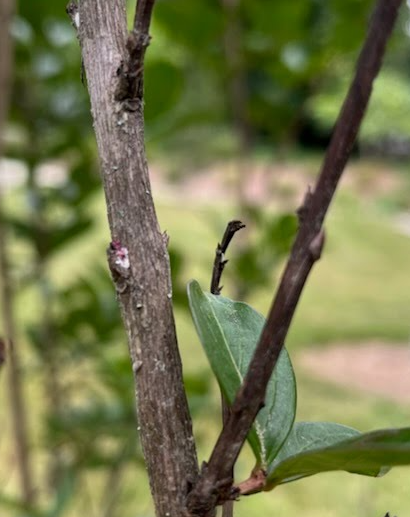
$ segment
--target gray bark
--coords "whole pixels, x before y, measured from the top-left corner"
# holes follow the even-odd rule
[[[80,0],[78,19],[75,10],[70,13],[74,22],[79,19],[78,32],[89,91],[100,160],[113,247],[109,250],[109,259],[126,328],[137,393],[137,403],[141,440],[157,515],[159,517],[182,515],[189,483],[195,482],[198,470],[191,422],[182,380],[182,369],[177,343],[172,307],[172,297],[167,240],[160,230],[154,207],[144,147],[144,127],[141,88],[137,89],[138,98],[126,99],[124,94],[118,102],[119,65],[130,64],[130,52],[127,32],[124,0]],[[118,264],[118,248],[128,249],[129,267]],[[135,69],[135,74],[142,77],[142,70]]]

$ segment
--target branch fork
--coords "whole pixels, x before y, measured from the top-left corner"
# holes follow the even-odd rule
[[[151,38],[147,33],[134,27],[127,39],[126,48],[128,55],[127,59],[122,61],[117,71],[117,75],[119,80],[115,96],[116,101],[123,101],[125,108],[129,111],[137,111],[141,104],[143,96],[143,81],[144,59],[146,50],[149,45]]]
[[[129,111],[137,111],[141,106],[143,99],[143,76],[145,52],[150,42],[151,38],[149,34],[149,29],[155,0],[138,0],[135,13],[133,28],[127,39],[126,44],[127,57],[122,61],[117,73],[119,81],[115,94],[115,99],[123,102],[124,107]]]
[[[111,233],[126,243],[132,267],[123,289],[117,289],[128,338],[132,363],[145,365],[136,369],[135,381],[138,392],[138,414],[141,427],[141,439],[158,517],[166,516],[211,517],[215,512],[215,506],[240,495],[259,490],[263,484],[263,474],[252,475],[250,480],[232,488],[232,471],[247,435],[258,412],[263,405],[267,385],[283,346],[299,299],[314,262],[319,259],[324,243],[323,222],[353,145],[369,99],[373,82],[378,73],[387,42],[403,0],[378,0],[358,62],[355,76],[338,119],[314,190],[308,193],[299,215],[300,225],[291,254],[247,374],[227,417],[210,459],[198,477],[198,468],[189,412],[182,380],[182,369],[178,350],[171,302],[169,266],[164,239],[160,232],[151,196],[146,195],[149,179],[143,139],[143,68],[145,52],[150,40],[149,30],[154,0],[137,0],[133,31],[128,35],[124,0],[82,0],[78,5],[71,1],[68,10],[79,37],[90,96],[105,188]],[[217,248],[210,291],[220,294],[219,280],[226,263],[224,255],[232,236],[243,224],[237,221],[240,227],[233,226]],[[116,270],[119,250],[110,249],[112,268],[123,282],[128,272]],[[126,131],[118,127],[118,109],[127,110]],[[157,368],[158,360],[168,367],[163,371]],[[113,165],[122,173],[111,174]],[[192,489],[187,496],[188,479]],[[117,69],[118,81],[112,80]]]

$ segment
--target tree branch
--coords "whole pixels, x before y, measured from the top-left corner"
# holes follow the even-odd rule
[[[16,458],[19,473],[22,499],[28,507],[32,504],[34,499],[33,480],[31,474],[26,416],[19,357],[16,347],[16,329],[13,305],[14,301],[14,294],[11,281],[8,254],[8,244],[6,232],[6,227],[3,216],[1,193],[0,191],[0,277],[1,281],[0,296],[2,307],[2,319],[6,340],[0,339],[0,364],[2,364],[7,350],[7,375],[10,403],[11,417]],[[15,9],[14,0],[5,0],[0,3],[0,158],[3,153],[3,132],[8,112],[12,79],[13,59],[13,45],[10,28]]]
[[[5,340],[1,337],[0,338],[0,372],[2,367],[5,364],[6,360],[6,344]]]
[[[138,0],[137,2],[135,14],[134,19],[134,30],[142,33],[148,36],[150,27],[152,14],[155,0]]]
[[[153,2],[138,1],[136,23],[132,34],[128,38],[124,0],[82,0],[79,5],[79,25],[78,32],[86,74],[97,141],[111,233],[111,244],[108,251],[109,261],[127,334],[137,393],[137,408],[141,439],[157,516],[181,516],[189,486],[195,483],[198,471],[191,421],[182,379],[182,369],[177,343],[172,307],[172,292],[166,239],[160,231],[153,202],[144,147],[144,125],[142,95],[142,69]],[[146,42],[130,49],[130,41]],[[124,95],[117,95],[125,81]]]
[[[221,277],[225,266],[228,262],[224,256],[231,241],[236,232],[240,230],[246,226],[240,221],[234,220],[229,222],[225,230],[221,243],[218,243],[215,254],[210,290],[211,294],[220,295],[223,286],[219,286]]]
[[[219,295],[222,289],[219,285],[224,268],[228,261],[224,256],[231,241],[236,232],[245,227],[245,225],[240,221],[234,220],[229,222],[225,230],[221,243],[218,243],[215,253],[211,283],[210,292],[215,295]],[[221,390],[222,420],[224,426],[227,422],[230,414],[230,408]],[[227,500],[223,505],[222,517],[233,517],[233,509],[234,501]],[[231,473],[231,477],[233,480],[233,467]]]
[[[129,35],[126,43],[127,55],[122,62],[120,67],[117,72],[119,77],[119,81],[116,93],[116,99],[125,102],[126,108],[133,112],[143,100],[143,79],[144,61],[145,53],[150,41],[149,29],[155,0],[137,0],[133,29]]]
[[[378,0],[357,64],[355,75],[340,113],[314,191],[306,196],[305,201],[299,212],[300,226],[287,265],[256,350],[243,384],[231,408],[231,414],[219,437],[208,464],[203,469],[199,480],[188,498],[188,509],[191,515],[203,516],[217,504],[231,497],[230,473],[256,416],[263,405],[267,385],[281,351],[301,293],[313,264],[319,258],[324,242],[323,221],[351,151],[370,97],[373,82],[380,69],[387,41],[392,31],[402,0]]]

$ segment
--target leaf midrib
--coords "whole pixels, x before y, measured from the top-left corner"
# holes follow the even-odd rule
[[[212,303],[210,303],[210,309],[213,314],[218,326],[218,328],[222,336],[225,347],[228,351],[228,354],[234,367],[234,369],[238,376],[239,380],[239,389],[243,382],[243,377],[240,371],[232,353],[227,343],[228,342],[225,334],[214,309]],[[264,433],[256,417],[253,426],[259,440],[261,461],[263,465],[266,463],[266,452],[264,444]],[[209,296],[215,296],[213,295],[208,295],[203,293],[206,299]]]

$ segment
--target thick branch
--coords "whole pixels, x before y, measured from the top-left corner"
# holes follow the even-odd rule
[[[160,231],[153,203],[144,147],[144,127],[142,102],[135,103],[132,89],[123,97],[116,95],[124,77],[120,64],[130,64],[129,42],[126,25],[125,4],[124,0],[81,0],[79,7],[79,37],[90,96],[105,192],[111,235],[111,244],[109,248],[109,261],[127,333],[136,384],[138,401],[137,405],[142,445],[147,466],[157,517],[181,516],[189,484],[195,483],[197,475],[197,462],[190,417],[182,380],[182,369],[177,344],[172,307],[172,293],[166,240]],[[147,37],[150,14],[153,2],[138,2],[136,29]],[[133,73],[138,72],[134,63],[143,63],[145,46],[133,49]],[[142,96],[142,88],[137,93]]]
[[[306,196],[304,205],[300,211],[300,227],[288,262],[258,345],[243,384],[231,408],[231,415],[220,436],[212,453],[209,463],[203,471],[196,486],[189,496],[188,507],[192,515],[204,515],[221,499],[230,497],[230,486],[221,486],[227,480],[257,413],[263,405],[267,385],[281,351],[300,296],[309,273],[315,261],[319,258],[324,241],[322,226],[326,213],[353,146],[358,131],[371,93],[373,82],[380,69],[387,41],[392,31],[402,0],[379,0],[374,11],[365,41],[357,63],[356,72],[338,119],[324,161],[321,172],[313,192]]]

